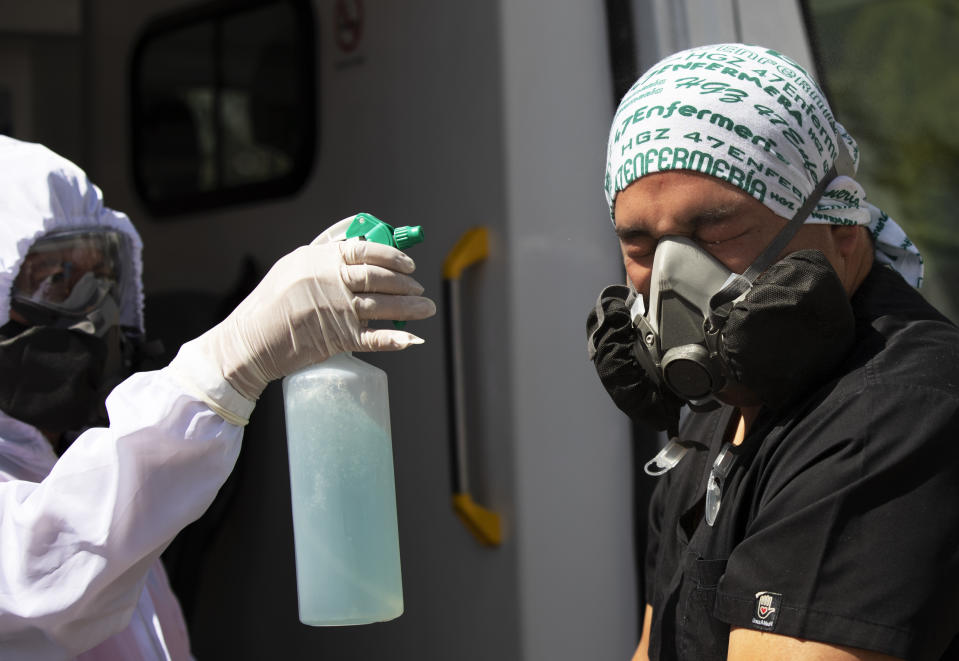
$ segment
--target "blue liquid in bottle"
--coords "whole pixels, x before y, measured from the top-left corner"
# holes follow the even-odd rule
[[[324,362],[299,371],[283,379],[289,455],[299,615],[302,623],[315,626],[352,625],[391,620],[403,613],[403,602],[386,372],[346,354],[338,354]]]
[[[299,612],[302,623],[315,626],[354,625],[394,619],[403,613],[403,602],[386,372],[344,353],[290,375],[283,380],[290,471]],[[366,212],[353,216],[344,239],[376,242],[403,250],[424,240],[421,226],[393,227]]]

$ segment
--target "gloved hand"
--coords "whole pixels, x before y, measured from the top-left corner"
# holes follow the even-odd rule
[[[435,303],[420,295],[424,288],[408,274],[414,272],[415,262],[400,250],[373,242],[341,239],[352,217],[333,225],[309,245],[297,249],[280,259],[252,292],[223,322],[182,347],[172,365],[181,382],[230,422],[245,424],[255,401],[268,383],[340,352],[399,350],[424,341],[406,331],[389,328],[368,329],[368,320],[417,320],[435,315]],[[244,403],[221,384],[223,379],[244,399]]]

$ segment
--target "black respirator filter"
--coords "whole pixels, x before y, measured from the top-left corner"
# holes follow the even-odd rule
[[[657,430],[670,430],[676,427],[683,402],[662,386],[655,376],[655,372],[644,368],[640,362],[648,362],[648,357],[642,354],[642,347],[637,341],[637,330],[632,321],[630,310],[634,294],[625,285],[610,285],[601,292],[587,319],[587,350],[602,383],[615,404],[634,421],[647,424]]]
[[[834,269],[820,250],[803,250],[791,254],[771,266],[757,278],[750,290],[733,305],[721,333],[721,354],[731,379],[757,394],[765,406],[775,409],[781,407],[792,397],[802,393],[834,372],[854,343],[855,321],[847,293]]]

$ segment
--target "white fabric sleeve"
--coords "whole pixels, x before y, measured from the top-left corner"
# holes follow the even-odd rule
[[[161,371],[135,374],[117,387],[107,399],[110,427],[87,430],[63,455],[43,482],[14,481],[0,482],[0,639],[37,629],[67,649],[82,652],[124,628],[136,604],[150,566],[176,534],[205,511],[237,461],[243,429],[224,420],[201,401],[184,392],[167,368]]]

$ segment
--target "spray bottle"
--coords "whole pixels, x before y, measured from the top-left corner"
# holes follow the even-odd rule
[[[394,619],[403,613],[403,604],[387,381],[385,372],[356,358],[346,352],[289,375],[283,381],[283,388],[290,469],[299,616],[304,625],[320,626],[364,624]],[[369,240],[403,249],[423,240],[421,227],[392,227],[369,214],[357,214],[347,230],[346,240]]]

